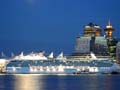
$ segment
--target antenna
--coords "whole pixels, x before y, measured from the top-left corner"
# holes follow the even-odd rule
[[[108,23],[109,27],[111,25],[110,20],[109,18]]]

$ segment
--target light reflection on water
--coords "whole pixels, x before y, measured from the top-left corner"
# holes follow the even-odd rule
[[[43,86],[42,83],[42,77],[29,75],[25,74],[27,75],[14,75],[16,80],[14,84],[15,85],[14,89],[17,90],[43,90],[42,87]],[[39,78],[41,80],[39,83]]]
[[[29,74],[17,74],[15,75],[0,75],[0,90],[120,90],[119,86],[120,82],[120,75],[99,75],[101,76],[93,75],[70,75],[69,76],[61,75],[63,76],[59,75],[61,76],[55,75],[39,75],[33,74],[35,75]]]

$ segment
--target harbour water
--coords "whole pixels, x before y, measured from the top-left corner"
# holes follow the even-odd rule
[[[0,77],[0,90],[120,90],[120,76],[119,74],[115,75],[86,75],[88,74],[84,75],[47,75],[31,74],[19,74],[11,75],[1,74]]]

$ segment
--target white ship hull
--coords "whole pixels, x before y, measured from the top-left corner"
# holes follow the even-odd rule
[[[23,67],[7,67],[7,71],[5,72],[10,73],[17,73],[15,74],[19,73],[22,74],[20,73],[25,74],[29,73],[32,74],[92,74],[99,73],[103,74],[101,73],[105,74],[109,74],[113,72],[117,72],[119,68],[116,66],[112,65],[111,67],[97,67],[83,66],[75,66],[77,67],[69,66],[45,66],[47,67],[37,66]]]

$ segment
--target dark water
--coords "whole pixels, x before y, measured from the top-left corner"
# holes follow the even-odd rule
[[[63,75],[32,75],[26,74],[24,75],[20,74],[18,75],[0,75],[0,90],[120,90],[120,75],[71,75],[67,76]]]

